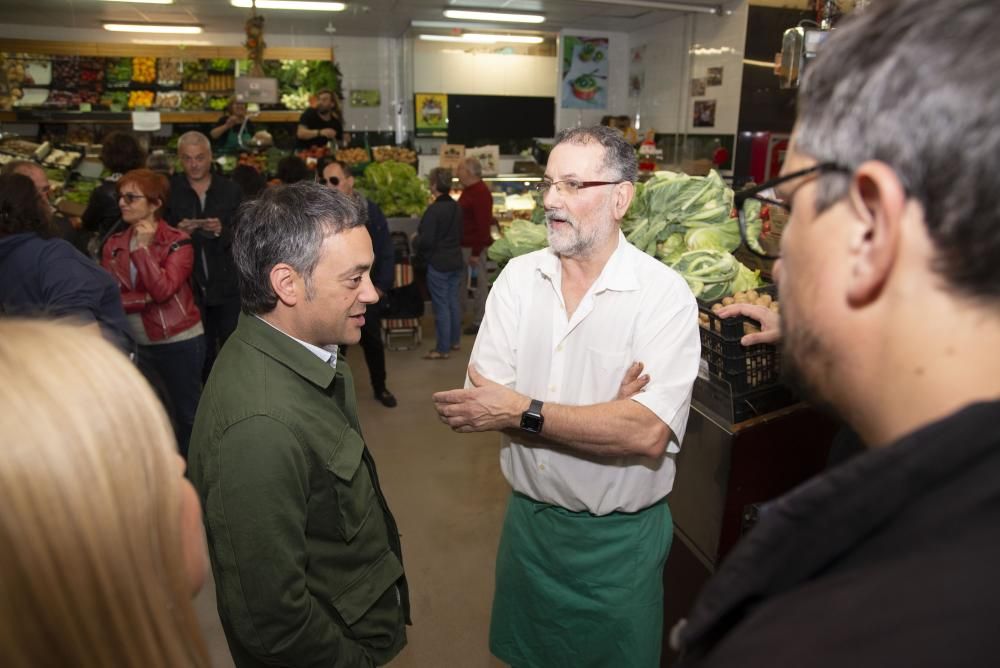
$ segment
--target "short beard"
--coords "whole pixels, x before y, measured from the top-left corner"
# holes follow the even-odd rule
[[[781,360],[781,381],[797,395],[815,408],[839,421],[843,421],[841,410],[832,402],[830,397],[810,377],[830,378],[833,371],[833,365],[819,338],[804,326],[796,325],[794,334],[783,327],[780,350]],[[811,360],[816,369],[811,375],[806,371],[807,360]]]
[[[550,220],[551,214],[546,212],[547,239],[550,247],[555,253],[562,257],[585,257],[591,254],[595,248],[608,239],[610,229],[598,226],[593,227],[589,234],[585,235],[581,233],[577,222],[567,218],[563,224],[569,227],[568,231],[561,234],[554,234]]]

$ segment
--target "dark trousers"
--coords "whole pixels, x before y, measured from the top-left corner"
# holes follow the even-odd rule
[[[234,297],[220,304],[200,306],[205,334],[205,362],[201,377],[203,381],[207,380],[217,355],[228,338],[236,328],[240,311],[240,302],[239,297]]]
[[[360,344],[363,350],[366,363],[369,373],[373,391],[378,394],[386,390],[386,378],[385,355],[381,334],[381,302],[368,307],[365,314],[365,323],[361,331]]]
[[[145,346],[138,346],[139,368],[161,396],[173,423],[180,453],[186,459],[191,434],[202,387],[201,374],[205,357],[205,337],[200,335],[191,339],[175,343]]]

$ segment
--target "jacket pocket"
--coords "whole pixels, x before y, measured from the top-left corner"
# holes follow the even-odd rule
[[[367,467],[362,464],[362,457],[365,446],[364,442],[358,433],[349,427],[345,427],[338,444],[327,463],[327,469],[335,478],[332,485],[336,500],[339,527],[341,538],[349,544],[357,535],[373,511],[377,509],[378,505],[371,477]]]
[[[393,552],[387,549],[349,584],[329,601],[350,629],[354,637],[376,647],[385,647],[391,643],[402,624],[402,608],[395,583],[403,576],[403,566]]]

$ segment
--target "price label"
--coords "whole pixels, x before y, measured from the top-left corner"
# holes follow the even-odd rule
[[[156,111],[133,111],[132,115],[133,131],[158,131],[161,127],[161,121],[160,112]]]

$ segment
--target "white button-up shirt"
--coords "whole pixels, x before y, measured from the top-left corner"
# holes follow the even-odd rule
[[[659,462],[640,457],[590,458],[548,448],[524,446],[506,435],[502,436],[501,469],[514,490],[539,501],[601,516],[616,511],[634,512],[650,506],[671,491],[675,472],[674,456],[685,433],[693,384],[699,368],[700,352],[696,302],[687,284],[675,271],[628,243],[619,231],[618,247],[569,319],[561,291],[561,266],[558,256],[549,248],[512,259],[498,278],[491,291],[471,359],[484,376],[532,398],[567,405],[590,405],[614,401],[625,373],[632,362],[642,362],[651,379],[644,391],[631,398],[654,412],[674,433],[666,454]]]

